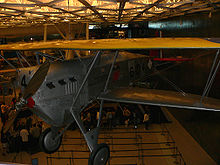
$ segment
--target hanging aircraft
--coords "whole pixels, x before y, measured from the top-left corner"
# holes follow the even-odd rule
[[[52,153],[58,150],[62,140],[62,136],[66,129],[75,121],[83,134],[91,153],[88,161],[89,165],[97,165],[106,164],[110,155],[110,151],[107,144],[98,144],[98,138],[103,106],[104,101],[109,101],[131,103],[172,107],[200,110],[215,111],[220,111],[220,102],[216,99],[206,97],[208,91],[211,87],[220,63],[216,64],[218,57],[220,47],[220,43],[198,38],[147,38],[145,39],[117,39],[85,40],[59,41],[16,44],[0,45],[0,50],[4,51],[7,50],[36,51],[49,49],[60,50],[84,50],[97,51],[96,55],[91,57],[77,58],[77,59],[52,63],[46,62],[41,65],[19,69],[18,74],[18,85],[22,93],[22,98],[16,106],[17,111],[14,117],[6,123],[4,131],[7,131],[12,124],[18,113],[25,104],[31,104],[31,110],[47,123],[52,126],[43,132],[40,138],[40,144],[45,153]],[[170,91],[132,87],[128,87],[132,76],[142,76],[145,74],[147,62],[144,56],[132,55],[121,55],[121,50],[135,50],[139,49],[211,49],[218,50],[202,96]],[[96,100],[100,100],[99,118],[96,128],[87,131],[81,119],[80,114],[87,105]],[[110,51],[106,54],[102,54],[103,51]],[[115,52],[112,56],[113,50]]]

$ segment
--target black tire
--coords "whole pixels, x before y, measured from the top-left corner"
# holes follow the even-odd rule
[[[90,156],[88,161],[88,165],[106,165],[106,163],[107,163],[110,156],[110,150],[108,145],[104,143],[100,144],[97,145],[97,146],[92,152]]]
[[[56,141],[52,142],[54,141],[49,141],[50,139],[53,140],[52,137],[52,133],[51,128],[47,128],[41,135],[39,139],[39,143],[41,151],[46,152],[44,153],[50,154],[56,152],[59,148],[61,144],[62,140],[62,136]],[[48,145],[50,145],[51,148],[50,149]],[[49,142],[50,144],[47,143]]]

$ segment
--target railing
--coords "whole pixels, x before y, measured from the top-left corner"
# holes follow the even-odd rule
[[[103,137],[98,138],[103,141],[109,145],[112,155],[110,159],[109,160],[108,165],[123,165],[123,163],[121,163],[113,164],[112,161],[116,159],[125,159],[134,158],[138,159],[136,165],[145,165],[144,158],[174,158],[176,164],[181,165],[186,165],[186,164],[181,154],[177,148],[174,140],[170,134],[167,128],[163,125],[162,127],[162,131],[139,131],[136,129],[133,131],[127,130],[129,131],[109,131],[105,130],[100,134],[104,134]],[[89,155],[90,153],[87,147],[83,148],[83,151],[82,149],[74,150],[67,150],[66,151],[65,146],[74,146],[86,146],[86,142],[82,136],[78,137],[80,138],[64,138],[67,139],[78,139],[81,141],[78,143],[62,143],[62,148],[55,154],[51,155],[47,157],[47,165],[54,165],[55,160],[64,160],[70,165],[76,165],[74,161],[80,160],[84,160],[84,161],[88,160]],[[143,140],[141,134],[160,134],[166,137],[164,141],[156,142],[143,142]],[[125,133],[132,133],[136,136],[132,137],[118,137],[114,138],[113,135],[118,134],[122,134]],[[117,144],[118,145],[123,146],[138,146],[134,149],[116,149]],[[164,151],[164,154],[144,154],[144,151]],[[114,143],[114,140],[127,140],[125,139],[134,141],[135,142],[123,143]],[[86,156],[79,157],[75,156],[78,153],[85,153]],[[147,145],[152,147],[149,148],[145,148],[142,146]],[[125,152],[129,155],[120,155],[120,153],[124,153]],[[70,155],[68,156],[60,156],[62,155]],[[119,153],[115,155],[113,153]],[[134,152],[130,154],[129,153],[129,152]],[[131,163],[130,165],[135,165]],[[64,153],[68,153],[69,154],[64,154]],[[133,153],[135,152],[136,154]],[[125,164],[128,165],[130,164]]]
[[[176,164],[181,165],[186,165],[186,161],[185,163],[183,156],[182,155],[176,146],[176,144],[173,137],[172,136],[166,126],[166,124],[162,123],[161,122],[162,135],[166,137],[165,138],[168,140],[166,141],[173,141],[174,143],[173,142],[174,149],[173,154],[174,152],[177,156],[178,154],[178,157],[176,157]]]

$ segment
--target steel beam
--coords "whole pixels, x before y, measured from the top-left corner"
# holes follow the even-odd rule
[[[155,6],[156,6],[163,1],[165,0],[157,0],[156,2],[152,4],[147,7],[142,11],[140,12],[134,17],[129,21],[129,23],[134,21],[138,18],[142,16],[143,13],[147,12],[147,11]]]
[[[84,5],[86,5],[84,6],[91,10],[102,20],[107,23],[108,21],[104,18],[102,14],[97,11],[95,7],[91,6],[86,0],[77,0],[80,2]]]
[[[120,1],[119,10],[118,21],[122,20],[121,19],[122,14],[126,3],[126,1],[122,1],[121,3]]]
[[[92,21],[92,20],[83,16],[77,14],[71,11],[69,11],[62,9],[58,7],[56,7],[53,5],[41,2],[37,0],[28,0],[28,1],[36,3],[36,5],[42,7],[42,6],[46,6],[54,9],[59,10],[65,13],[68,13],[75,16],[80,17],[84,19],[86,19]]]

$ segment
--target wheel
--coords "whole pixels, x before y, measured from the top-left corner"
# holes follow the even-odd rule
[[[110,156],[110,150],[108,145],[104,143],[100,144],[97,145],[97,146],[92,152],[89,158],[88,164],[91,165],[106,165],[107,162]]]
[[[54,139],[55,135],[51,130],[51,128],[47,128],[41,135],[39,139],[39,142],[41,150],[45,152],[46,153],[50,154],[56,152],[59,148],[61,144],[62,140],[62,136],[56,140]]]

